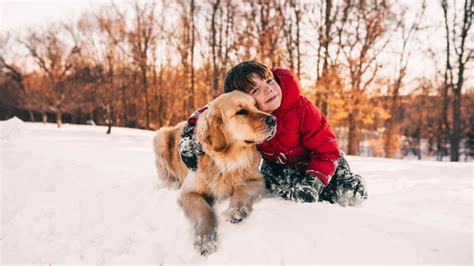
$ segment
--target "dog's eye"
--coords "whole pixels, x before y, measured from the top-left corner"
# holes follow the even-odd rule
[[[240,110],[236,112],[236,115],[244,115],[248,114],[248,110],[246,109],[242,109],[244,108],[240,109]]]

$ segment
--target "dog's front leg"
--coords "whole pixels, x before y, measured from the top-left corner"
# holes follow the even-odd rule
[[[217,247],[217,240],[216,236],[217,230],[217,222],[215,214],[210,205],[205,195],[193,191],[189,191],[182,194],[180,201],[180,203],[187,217],[193,224],[195,231],[194,247],[197,248],[201,255],[205,256],[215,251]]]
[[[227,221],[233,223],[237,223],[241,221],[249,215],[252,209],[252,204],[254,199],[262,194],[264,190],[263,180],[260,178],[257,179],[251,180],[242,185],[236,186],[231,197],[230,204],[228,208],[224,213]]]

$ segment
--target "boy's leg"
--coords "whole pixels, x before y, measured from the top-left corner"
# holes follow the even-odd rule
[[[318,198],[318,193],[314,186],[314,180],[306,177],[302,174],[292,169],[285,165],[271,162],[263,160],[260,171],[264,178],[266,189],[272,194],[283,198],[289,200],[300,202],[315,202]]]
[[[335,173],[331,179],[330,183],[325,187],[323,189],[320,195],[319,201],[328,201],[332,203],[337,203],[342,206],[356,206],[361,204],[368,196],[365,182],[361,176],[353,174],[350,170],[349,166],[342,153]]]

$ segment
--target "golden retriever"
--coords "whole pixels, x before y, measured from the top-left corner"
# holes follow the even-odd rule
[[[198,171],[189,171],[179,156],[178,146],[185,122],[181,122],[177,126],[169,128],[161,128],[157,133],[154,139],[154,148],[156,159],[156,165],[159,177],[168,185],[176,184],[181,187],[181,194],[178,202],[195,228],[194,245],[203,256],[214,252],[217,246],[217,220],[212,207],[214,201],[230,197],[230,205],[224,213],[227,221],[237,223],[249,215],[253,200],[264,192],[263,178],[259,171],[260,155],[255,145],[272,137],[276,129],[276,121],[274,117],[257,109],[255,100],[248,94],[238,91],[234,91],[222,95],[211,102],[208,109],[200,115],[195,128],[196,140],[202,145],[205,155],[198,157]]]

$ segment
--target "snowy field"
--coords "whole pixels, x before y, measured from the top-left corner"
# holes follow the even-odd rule
[[[177,203],[178,191],[160,188],[154,165],[152,146],[153,132],[149,131],[120,128],[113,128],[111,135],[106,135],[104,127],[65,125],[59,130],[54,124],[24,123],[19,120],[0,121],[0,157],[2,205],[1,265],[34,263],[39,264],[151,264],[158,265],[181,264],[273,264],[283,265],[298,264],[420,264],[473,265],[473,193],[474,163],[454,163],[354,157],[347,156],[353,171],[366,177],[370,199],[360,208],[345,208],[326,203],[312,204],[293,203],[278,199],[264,198],[255,204],[253,213],[240,224],[226,223],[221,214],[229,202],[221,202],[216,206],[219,216],[219,250],[205,259],[193,249],[191,227]]]

